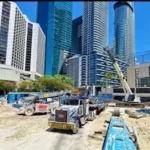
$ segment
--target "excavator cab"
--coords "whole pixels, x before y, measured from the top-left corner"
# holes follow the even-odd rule
[[[130,102],[134,102],[135,96],[134,94],[129,94],[128,97],[127,101]]]
[[[140,103],[141,101],[140,102],[140,97],[139,97],[134,94],[128,94],[127,96],[126,94],[124,101],[129,102],[136,102]]]

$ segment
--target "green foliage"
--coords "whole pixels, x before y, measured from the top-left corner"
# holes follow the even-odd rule
[[[48,91],[53,90],[51,91],[64,90],[66,89],[71,90],[73,87],[73,82],[71,78],[61,75],[55,75],[54,77],[52,76],[45,76],[41,77],[38,81],[38,83],[44,86],[46,90],[50,90]]]
[[[53,77],[58,80],[71,86],[74,86],[74,81],[69,77],[62,75],[58,74]]]
[[[4,91],[4,95],[5,94],[9,92],[15,91],[16,87],[16,83],[11,81],[8,81],[0,80],[0,89]]]
[[[115,80],[116,79],[119,79],[119,75],[114,75]]]
[[[110,72],[106,74],[105,78],[108,79],[112,79],[114,77],[112,73]]]
[[[33,91],[35,92],[39,92],[47,90],[46,89],[45,85],[41,84],[37,81],[32,81],[33,85]]]
[[[18,86],[18,91],[21,92],[33,92],[50,91],[55,91],[66,90],[70,90],[74,89],[74,83],[72,79],[68,77],[61,75],[55,75],[54,77],[52,76],[45,76],[41,77],[38,81],[22,81]],[[16,87],[16,83],[14,82],[0,80],[0,89],[4,91],[6,93],[13,91],[15,91]]]
[[[27,81],[22,81],[19,85],[18,91],[23,92],[32,92],[34,87],[33,82]]]

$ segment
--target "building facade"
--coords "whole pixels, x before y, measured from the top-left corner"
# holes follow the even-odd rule
[[[150,87],[150,63],[144,63],[146,64],[142,64],[134,66],[129,66],[127,69],[127,80],[130,87],[130,88],[141,87]]]
[[[127,69],[127,81],[132,92],[133,93],[134,93],[139,97],[140,97],[141,102],[150,102],[150,63],[144,63],[146,64],[141,64],[133,66],[128,66]],[[127,94],[125,94],[123,89],[121,85],[120,88],[114,88],[113,91],[113,95],[114,99],[118,100],[122,100],[125,96]]]
[[[104,52],[103,48],[107,46],[108,46],[108,4],[110,3],[106,2],[98,2],[94,1],[96,2],[84,2],[84,6],[83,21],[83,31],[82,48],[82,53],[86,55],[87,55],[94,51],[95,52],[103,53]]]
[[[119,76],[118,75],[111,61],[107,55],[106,54],[98,53],[94,53],[89,56],[88,55],[82,56],[81,62],[82,66],[81,65],[82,70],[81,77],[81,86],[92,85],[92,84],[101,86],[110,85],[114,86],[118,86],[120,85],[120,81],[117,76]],[[116,59],[116,60],[122,71],[125,76],[127,76],[127,64],[126,62],[119,59]],[[112,74],[112,79],[107,79],[106,77],[108,73]],[[90,71],[89,73],[88,68],[89,58],[90,60]]]
[[[83,66],[83,72],[85,79],[83,79],[84,84],[88,85],[95,84],[95,85],[99,84],[100,81],[102,76],[100,76],[98,71],[96,70],[102,68],[102,66],[97,67],[97,62],[99,62],[99,58],[95,56],[97,56],[100,54],[104,55],[105,54],[103,48],[107,46],[108,46],[108,2],[84,2],[83,24],[83,32],[82,43],[82,54],[88,56],[83,60],[86,61],[86,67],[84,68]],[[104,62],[105,60],[103,59],[102,61]]]
[[[74,55],[74,56],[68,59],[67,58],[65,65],[66,63],[66,75],[71,78],[73,79],[75,87],[79,87],[77,88],[81,87],[81,62],[82,56],[78,55]]]
[[[44,32],[46,36],[46,44],[45,63],[45,74],[48,75],[54,75],[59,73],[60,71],[60,54],[62,50],[71,51],[71,43],[72,23],[72,2],[39,2],[38,4],[38,8],[37,21],[40,25]]]
[[[4,1],[6,2],[0,2],[0,52],[1,64],[3,64],[7,66],[12,66],[12,71],[15,67],[18,71],[23,72],[28,72],[29,75],[32,72],[36,73],[40,76],[44,74],[44,67],[45,47],[45,36],[39,25],[40,24],[33,23],[29,21],[27,17],[23,14],[22,13],[18,6],[14,2],[10,2]],[[8,68],[10,67],[5,67]]]
[[[117,2],[114,4],[115,16],[114,24],[115,28],[114,27],[115,45],[115,52],[118,57],[128,62],[129,65],[134,65],[135,61],[135,25],[134,20],[135,22],[134,13],[134,9],[133,2],[129,2],[125,1],[127,2]]]
[[[77,54],[81,54],[82,52],[82,16],[81,16],[77,18],[72,21],[72,47],[71,52]]]
[[[100,86],[102,87],[106,85],[109,85],[117,87],[120,86],[120,80],[118,77],[118,75],[112,63],[109,58],[106,54],[96,53],[94,53],[90,55],[92,56],[84,55],[74,55],[74,56],[67,59],[65,64],[66,68],[66,75],[70,77],[74,80],[75,84],[76,87],[80,88],[85,87],[91,85]],[[127,77],[127,66],[128,66],[126,62],[118,59],[116,59],[125,77]],[[91,72],[88,72],[88,68],[89,58],[90,57],[92,58],[91,67]],[[106,75],[107,73],[111,73],[113,75],[112,79],[106,79]]]

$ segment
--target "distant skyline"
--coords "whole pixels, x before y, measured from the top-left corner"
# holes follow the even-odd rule
[[[141,54],[145,51],[150,51],[150,12],[150,2],[134,2],[135,16],[135,50],[136,54]],[[23,13],[27,15],[27,16],[31,21],[36,22],[37,6],[37,2],[33,1],[29,2],[30,1],[25,2],[16,2],[20,8]],[[108,2],[110,3],[109,6],[109,46],[111,47],[113,46],[114,36],[114,11],[113,6],[115,2]],[[82,15],[83,13],[83,2],[73,2],[73,19]]]

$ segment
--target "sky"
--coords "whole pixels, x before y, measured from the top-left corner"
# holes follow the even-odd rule
[[[147,51],[150,51],[150,2],[134,2],[135,18],[135,52],[140,55]],[[25,1],[23,2],[17,2],[18,5],[22,12],[27,15],[30,20],[31,21],[36,22],[37,6],[37,2],[35,1],[30,1],[25,2]],[[114,36],[114,10],[113,8],[114,2],[109,2],[109,46],[111,47],[113,46]],[[73,19],[83,14],[83,2],[73,2]]]

